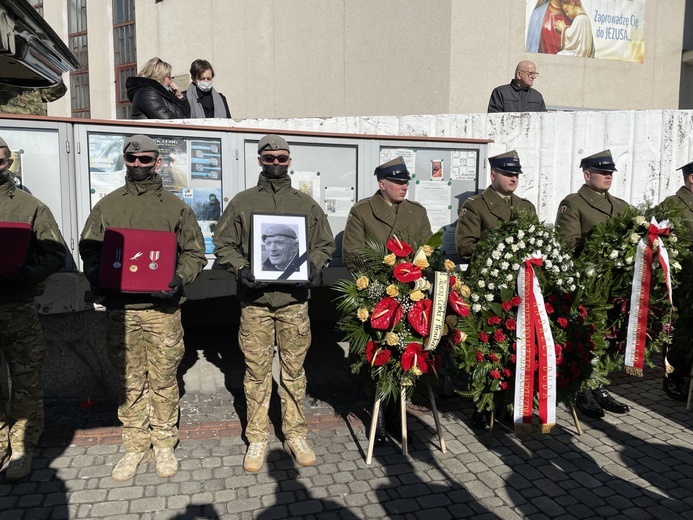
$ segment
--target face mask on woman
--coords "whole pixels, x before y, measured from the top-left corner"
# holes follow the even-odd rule
[[[207,92],[211,90],[213,86],[213,82],[211,81],[198,81],[196,84],[199,90],[203,92]]]

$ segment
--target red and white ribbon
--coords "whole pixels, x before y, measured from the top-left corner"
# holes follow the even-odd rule
[[[669,234],[669,220],[664,220],[659,224],[653,216],[646,235],[641,238],[637,245],[630,303],[630,313],[628,323],[625,357],[625,369],[628,374],[642,377],[647,339],[647,325],[652,278],[652,267],[654,247],[658,243],[658,254],[659,262],[663,270],[670,306],[673,307],[670,273],[670,265],[668,253],[660,236],[665,236]]]
[[[515,431],[519,433],[527,433],[531,431],[535,385],[535,368],[538,368],[537,387],[539,406],[539,417],[543,434],[550,432],[556,420],[556,405],[557,397],[555,348],[548,317],[545,309],[543,296],[533,266],[543,266],[543,260],[540,252],[535,252],[529,259],[525,260],[517,278],[518,293],[522,300],[518,310],[516,324],[516,371],[514,405],[514,417]],[[535,367],[535,357],[538,357],[538,367]]]

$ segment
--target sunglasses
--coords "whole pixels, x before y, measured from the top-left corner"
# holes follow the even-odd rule
[[[273,164],[276,159],[279,164],[284,164],[288,162],[291,156],[287,155],[282,155],[276,156],[269,154],[262,154],[261,157],[261,161],[266,164]]]
[[[127,153],[125,156],[125,161],[129,163],[135,163],[136,160],[139,160],[140,164],[145,165],[151,165],[156,161],[158,157],[154,156],[142,155],[138,155]]]

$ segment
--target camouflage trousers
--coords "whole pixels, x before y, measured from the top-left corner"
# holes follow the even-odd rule
[[[177,370],[184,353],[183,332],[179,308],[139,310],[107,310],[108,333],[107,344],[110,358],[119,375],[119,403],[118,416],[123,425],[123,443],[127,452],[141,452],[149,450],[152,445],[161,448],[175,446],[178,441],[179,391],[177,379]]]
[[[303,364],[311,342],[311,334],[308,313],[308,303],[304,302],[275,309],[249,304],[242,304],[239,337],[240,348],[245,358],[246,369],[244,379],[244,388],[247,404],[247,419],[246,436],[250,442],[259,442],[267,440],[269,435],[269,423],[268,414],[272,389],[272,376],[271,372],[275,341],[277,346],[280,364],[280,392],[282,423],[282,430],[285,438],[304,438],[308,431],[303,405],[306,388],[306,379]]]
[[[6,412],[4,400],[0,397],[0,456],[10,448],[17,452],[33,452],[44,429],[44,414],[42,372],[45,350],[41,328],[38,318],[37,307],[33,299],[24,299],[16,302],[0,304],[0,351],[9,368],[11,387],[9,413]]]

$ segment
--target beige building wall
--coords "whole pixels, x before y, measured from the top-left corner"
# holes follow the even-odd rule
[[[619,109],[678,109],[685,0],[646,0],[644,63],[636,63],[525,53],[525,0],[498,0],[494,3],[465,0],[329,0],[199,0],[192,2],[136,0],[138,67],[155,55],[171,63],[178,86],[187,87],[189,65],[196,58],[208,59],[216,68],[215,87],[226,96],[234,119],[485,112],[492,88],[511,81],[517,62],[526,59],[535,61],[540,75],[535,84],[550,108]],[[114,114],[113,89],[105,89],[105,83],[112,81],[112,33],[109,9],[90,10],[90,70],[92,78],[92,117]],[[100,21],[92,36],[92,16],[97,15]]]

